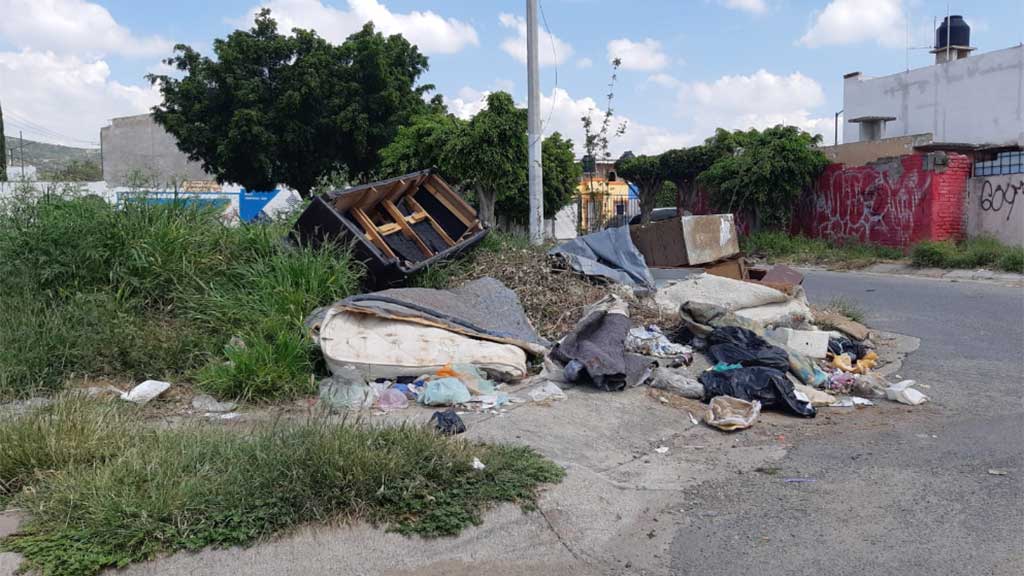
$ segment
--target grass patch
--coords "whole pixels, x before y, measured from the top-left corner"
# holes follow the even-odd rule
[[[539,485],[561,481],[565,471],[526,447],[482,445],[443,437],[421,426],[371,427],[350,423],[332,424],[317,418],[302,423],[265,425],[243,432],[202,424],[171,430],[145,426],[134,417],[132,408],[70,398],[42,410],[0,423],[0,450],[15,463],[0,466],[0,484],[31,517],[20,533],[0,542],[0,548],[25,555],[26,567],[50,575],[83,575],[177,551],[248,544],[306,522],[365,520],[401,533],[428,536],[452,535],[481,521],[481,512],[497,502],[513,502],[528,509],[534,506]],[[480,472],[471,467],[475,457],[487,466]]]
[[[964,268],[968,269],[979,268],[986,268],[1011,272],[1024,273],[1024,247],[1004,245],[993,237],[980,236],[957,243],[950,241],[932,242],[934,241],[922,242],[914,246],[911,253],[912,263],[919,267],[931,267],[951,269]]]
[[[312,391],[313,347],[303,333],[302,320],[312,309],[356,292],[362,271],[345,252],[329,248],[315,250],[290,248],[281,241],[292,225],[288,220],[231,227],[220,222],[220,210],[176,202],[156,205],[132,200],[117,208],[98,198],[54,195],[38,198],[24,192],[0,206],[0,312],[0,400],[56,391],[72,376],[105,376],[191,380],[219,396],[247,399],[277,399]]]
[[[836,312],[856,322],[863,323],[865,318],[865,310],[857,303],[844,297],[839,296],[831,299],[825,307],[826,311]]]
[[[760,256],[775,262],[787,262],[797,264],[824,264],[839,265],[851,268],[863,267],[879,261],[904,259],[903,250],[874,244],[864,243],[854,239],[838,242],[791,235],[782,232],[762,231],[741,238],[742,251],[751,256]]]

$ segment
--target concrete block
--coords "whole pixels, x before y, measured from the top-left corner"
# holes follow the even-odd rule
[[[825,331],[798,330],[789,328],[777,328],[771,332],[773,338],[785,343],[788,348],[811,358],[825,358],[828,350],[829,333]]]

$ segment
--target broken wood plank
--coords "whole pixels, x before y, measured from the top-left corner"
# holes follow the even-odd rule
[[[349,211],[364,229],[366,235],[376,247],[389,257],[395,259],[396,255],[383,239],[377,228],[361,208],[354,208]]]
[[[414,199],[412,195],[408,195],[405,199],[408,205],[414,213],[418,214],[423,213],[433,228],[444,241],[450,246],[454,246],[455,242],[436,221],[430,214],[426,212],[418,202]]]
[[[415,232],[408,223],[405,218],[394,204],[389,200],[385,199],[381,203],[386,212],[395,220],[396,224],[400,226],[404,235],[408,238],[412,239],[424,254],[427,258],[432,257],[434,253]]]

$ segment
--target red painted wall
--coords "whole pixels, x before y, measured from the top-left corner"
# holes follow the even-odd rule
[[[802,195],[794,212],[792,232],[831,240],[854,239],[896,247],[905,247],[922,240],[938,240],[964,237],[964,203],[971,164],[969,157],[953,153],[946,155],[948,163],[941,166],[941,154],[914,154],[891,160],[858,167],[846,167],[840,164],[830,165],[820,177],[816,186]]]

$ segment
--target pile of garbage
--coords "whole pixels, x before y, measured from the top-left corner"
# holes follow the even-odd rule
[[[871,406],[882,398],[913,405],[927,401],[910,380],[892,384],[874,370],[879,360],[866,327],[843,317],[827,317],[828,330],[819,329],[803,289],[803,275],[783,265],[765,269],[748,267],[739,253],[732,217],[716,215],[659,223],[657,231],[620,227],[581,237],[550,250],[546,258],[533,251],[521,251],[531,262],[489,268],[516,286],[487,275],[448,289],[392,288],[351,297],[315,311],[305,322],[333,375],[320,384],[320,401],[332,410],[377,410],[384,413],[416,406],[447,409],[433,414],[436,427],[446,434],[466,429],[458,414],[468,411],[502,412],[516,402],[553,402],[567,399],[564,388],[582,385],[613,394],[642,385],[706,403],[705,422],[724,431],[751,427],[764,409],[804,418],[814,418],[819,409]],[[703,266],[685,279],[657,288],[647,264],[651,259]],[[539,335],[524,308],[521,293],[532,307],[540,303],[545,330]],[[574,305],[558,304],[565,292],[573,293]]]

